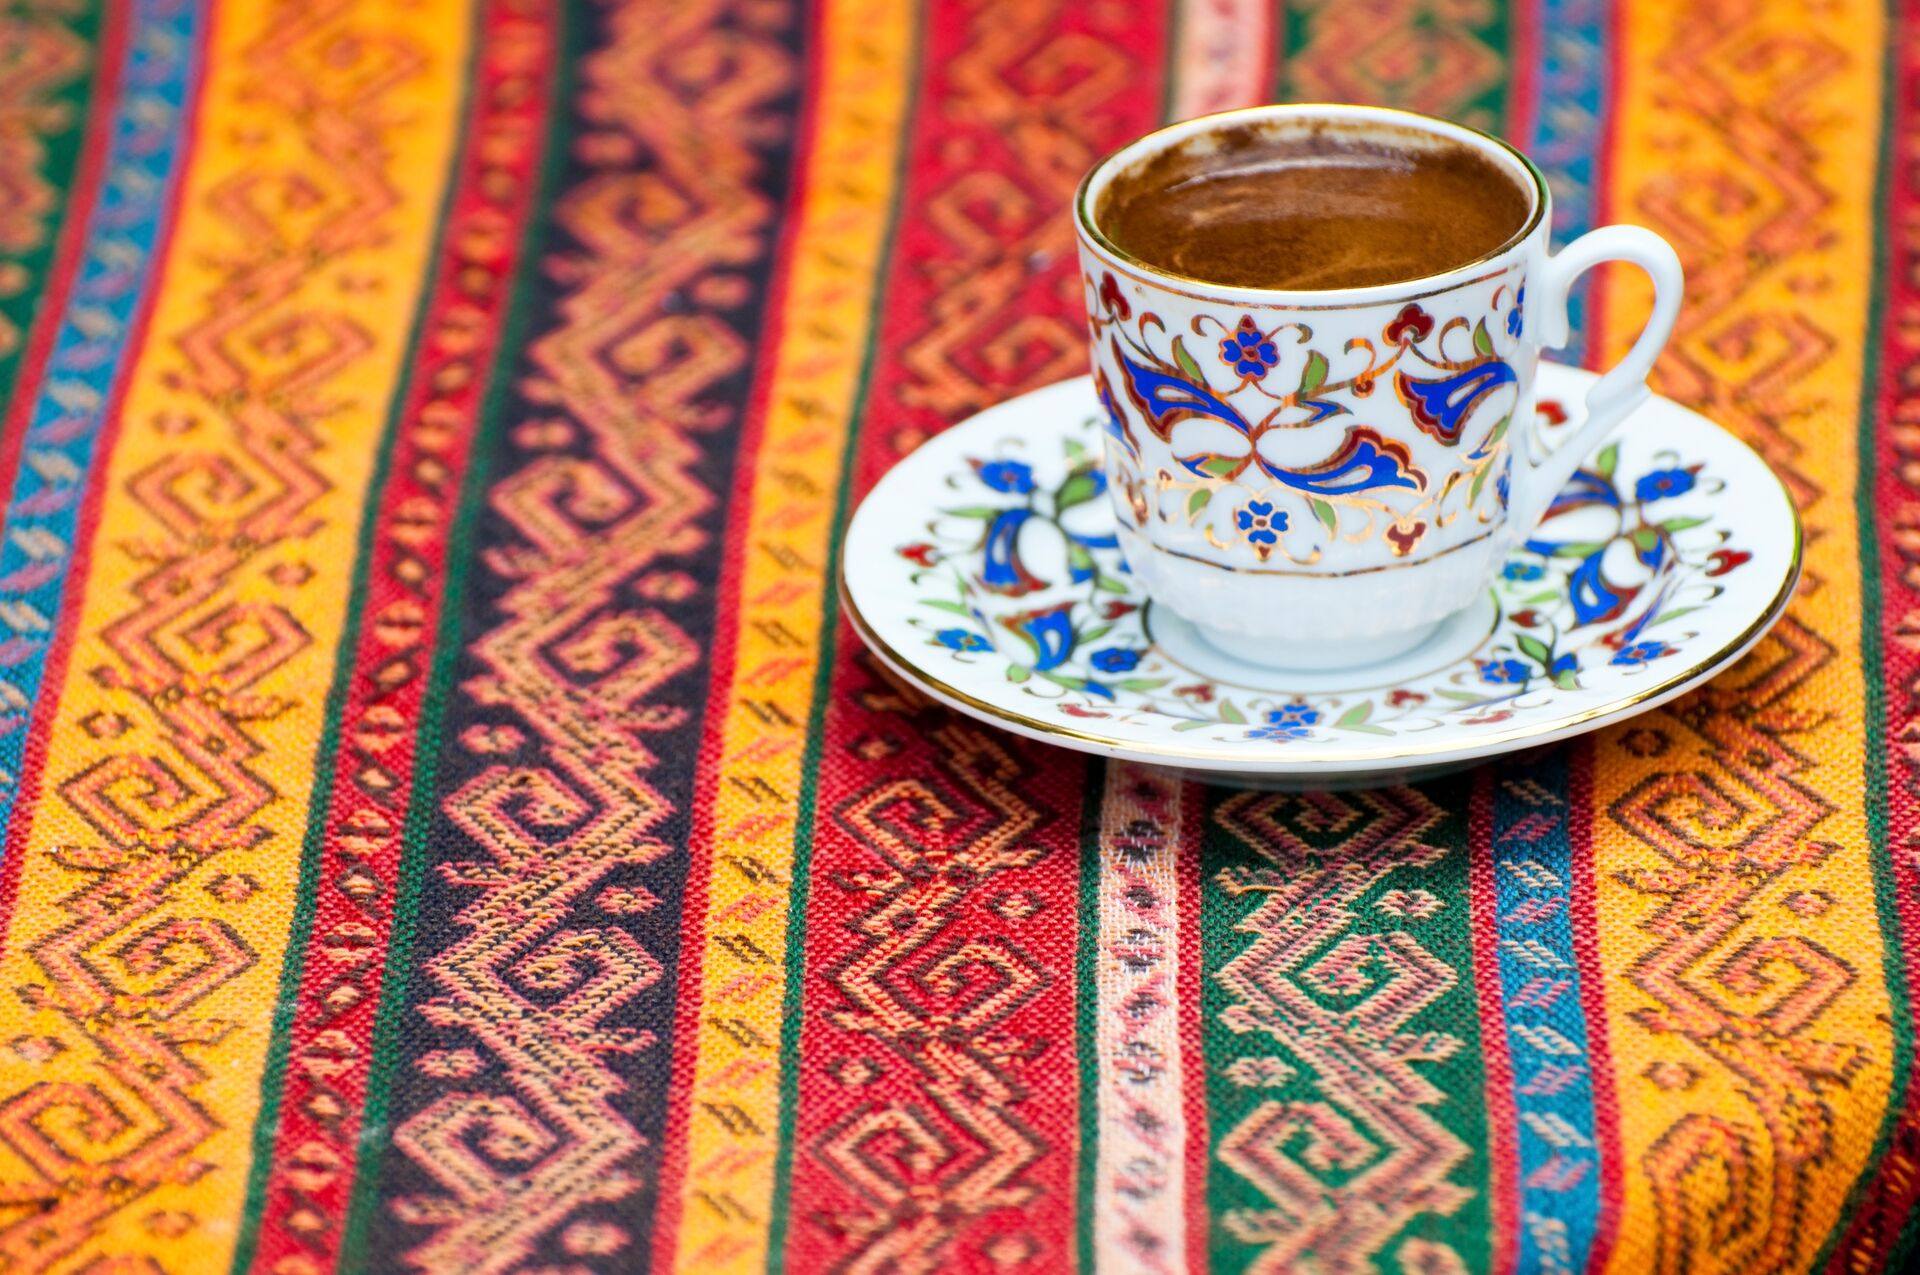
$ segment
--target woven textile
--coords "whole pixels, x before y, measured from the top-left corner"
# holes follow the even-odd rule
[[[1920,166],[1920,0],[888,0],[0,0],[0,1272],[543,1275],[613,1272],[1607,1272],[1860,1272],[1901,1268],[1920,1193]],[[1657,385],[1752,442],[1786,478],[1807,526],[1807,578],[1788,616],[1748,659],[1703,690],[1585,741],[1416,787],[1316,796],[1221,791],[1019,740],[938,709],[879,673],[841,619],[830,572],[849,507],[904,453],[969,412],[1085,369],[1067,198],[1097,155],[1167,119],[1267,100],[1380,101],[1469,121],[1528,147],[1555,185],[1558,238],[1621,219],[1659,229],[1686,261],[1689,300]],[[1623,271],[1581,295],[1576,356],[1607,363],[1638,330],[1646,290]]]

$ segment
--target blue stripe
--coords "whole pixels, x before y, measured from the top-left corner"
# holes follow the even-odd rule
[[[1562,748],[1529,764],[1503,767],[1493,785],[1493,858],[1495,882],[1495,928],[1502,1001],[1512,1062],[1520,1198],[1519,1271],[1572,1273],[1583,1270],[1599,1217],[1601,1179],[1591,1073],[1570,910],[1572,880],[1567,751]]]
[[[0,845],[11,819],[33,707],[40,692],[48,649],[59,625],[62,599],[106,411],[116,387],[136,355],[129,338],[143,296],[153,283],[155,247],[161,240],[186,144],[184,116],[202,18],[199,5],[175,0],[138,0],[132,14],[119,97],[110,126],[99,197],[89,214],[78,270],[30,416],[0,540]]]
[[[1541,72],[1536,78],[1537,100],[1532,104],[1533,134],[1527,148],[1548,181],[1554,201],[1553,238],[1558,247],[1594,227],[1598,208],[1599,156],[1604,136],[1608,60],[1606,19],[1608,7],[1604,0],[1540,0]],[[1577,342],[1568,357],[1583,348],[1586,287],[1577,287],[1569,304],[1569,319]]]
[[[1493,786],[1495,927],[1503,1008],[1512,1062],[1519,1198],[1518,1271],[1555,1273],[1584,1271],[1598,1224],[1602,1177],[1580,984],[1569,907],[1573,879],[1569,825],[1569,754],[1562,748],[1527,765],[1503,767]],[[1541,60],[1529,149],[1548,181],[1554,197],[1553,237],[1557,247],[1589,231],[1597,220],[1609,57],[1606,0],[1540,0]],[[1586,339],[1587,295],[1583,284],[1568,302],[1575,342],[1562,358],[1590,357],[1595,352]]]

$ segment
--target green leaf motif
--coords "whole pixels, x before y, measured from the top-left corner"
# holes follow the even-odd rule
[[[1650,552],[1660,543],[1660,533],[1656,529],[1643,527],[1635,530],[1631,535],[1632,543],[1643,552]]]
[[[1003,507],[989,506],[967,506],[943,511],[946,515],[956,517],[982,519],[991,519],[1007,510]]]
[[[1560,689],[1566,691],[1574,691],[1579,689],[1577,670],[1565,670],[1553,676],[1553,682]]]
[[[1087,502],[1097,494],[1098,488],[1091,473],[1081,470],[1070,475],[1057,491],[1055,499],[1056,512],[1062,512]]]
[[[1191,719],[1178,722],[1173,729],[1177,732],[1186,732],[1216,724],[1208,719]]]
[[[1671,534],[1686,530],[1706,524],[1710,519],[1703,517],[1693,517],[1689,516],[1669,519],[1659,524],[1662,529]]]
[[[1112,626],[1108,624],[1096,626],[1078,634],[1075,640],[1077,645],[1083,645],[1091,643],[1107,635],[1111,630]]]
[[[1204,375],[1198,363],[1184,345],[1183,338],[1176,337],[1172,344],[1172,351],[1175,362],[1183,372],[1194,381],[1203,386],[1206,384]]]
[[[1473,334],[1473,343],[1475,351],[1483,356],[1491,357],[1494,353],[1493,343],[1484,318],[1478,322]]]
[[[1649,628],[1664,624],[1702,609],[1700,606],[1684,606],[1660,613],[1645,626]]]
[[[1488,476],[1492,469],[1491,464],[1485,464],[1476,472],[1470,487],[1466,502],[1469,509],[1476,505],[1483,490]]]
[[[1219,456],[1212,456],[1202,463],[1201,467],[1204,472],[1216,477],[1228,477],[1242,467],[1244,459]]]
[[[1552,552],[1552,556],[1566,558],[1587,558],[1604,551],[1606,545],[1601,542],[1572,542],[1556,546]]]
[[[1316,498],[1309,498],[1309,504],[1312,511],[1327,530],[1330,536],[1338,536],[1338,513],[1332,504],[1324,500]]]
[[[1235,724],[1247,724],[1247,719],[1240,709],[1229,700],[1221,700],[1220,705],[1220,711],[1222,720]]]
[[[921,599],[922,605],[964,616],[972,616],[972,610],[961,603],[939,599]]]
[[[1516,634],[1516,644],[1523,653],[1544,667],[1551,666],[1551,649],[1537,638],[1525,633]]]
[[[1112,593],[1124,595],[1129,591],[1125,583],[1111,576],[1101,575],[1096,582],[1097,586],[1100,590]]]
[[[1030,676],[1030,670],[1024,666],[1016,664],[1009,664],[1006,670],[1006,676],[1009,681],[1017,684],[1026,682]]]
[[[1190,494],[1187,504],[1187,516],[1190,523],[1206,508],[1212,497],[1212,489],[1206,488],[1199,488]]]
[[[1548,589],[1533,594],[1521,600],[1521,606],[1526,607],[1536,606],[1552,602],[1556,602],[1562,599],[1562,593],[1556,589]]]
[[[1168,684],[1173,679],[1167,678],[1141,678],[1136,677],[1121,679],[1110,684],[1118,689],[1133,692],[1144,692],[1157,689]]]
[[[1434,693],[1441,697],[1455,701],[1467,706],[1479,706],[1486,702],[1483,696],[1447,688],[1436,688]]]
[[[1610,481],[1614,475],[1618,459],[1618,443],[1607,445],[1596,457],[1592,467],[1593,472]]]
[[[1076,541],[1068,540],[1066,544],[1068,565],[1074,572],[1097,572],[1097,567],[1092,554],[1085,546]]]
[[[1317,350],[1309,352],[1299,388],[1299,397],[1310,398],[1320,390],[1329,372],[1329,363],[1324,355]]]
[[[1336,727],[1351,728],[1359,726],[1366,722],[1370,716],[1373,706],[1371,700],[1359,702],[1347,710],[1334,722]]]

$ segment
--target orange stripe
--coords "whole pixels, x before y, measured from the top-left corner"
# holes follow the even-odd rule
[[[852,430],[892,212],[910,92],[914,24],[910,0],[835,0],[822,12],[811,154],[788,258],[785,299],[748,495],[737,503],[737,646],[730,675],[718,697],[718,750],[694,842],[703,858],[705,909],[689,943],[699,943],[700,978],[686,992],[698,1000],[691,1037],[682,1032],[676,1072],[689,1076],[682,1141],[669,1154],[684,1156],[685,1176],[676,1184],[679,1225],[670,1268],[711,1273],[765,1269],[780,1118],[779,1056],[791,874],[810,710],[822,644],[835,493],[825,476],[840,472]]]
[[[1593,856],[1600,946],[1619,1108],[1624,1209],[1611,1271],[1736,1272],[1804,1269],[1830,1230],[1873,1142],[1888,1095],[1892,1047],[1863,797],[1866,687],[1858,653],[1861,602],[1850,422],[1859,397],[1875,215],[1873,199],[1884,14],[1874,0],[1835,0],[1812,29],[1803,13],[1728,0],[1633,5],[1622,24],[1613,217],[1646,222],[1674,240],[1688,269],[1688,302],[1657,386],[1755,444],[1790,483],[1807,525],[1807,579],[1787,618],[1752,657],[1704,691],[1597,738]],[[1645,281],[1628,276],[1606,296],[1608,343],[1617,355],[1645,316]]]
[[[126,1260],[186,1272],[225,1269],[237,1230],[271,1018],[296,890],[299,848],[361,507],[414,312],[457,123],[467,24],[456,0],[409,5],[226,6],[208,44],[200,129],[148,335],[133,364],[117,442],[107,468],[92,570],[73,623],[77,639],[49,732],[47,781],[20,859],[19,906],[0,978],[18,994],[1,999],[0,1201],[33,1206],[0,1234],[0,1266],[22,1271]]]

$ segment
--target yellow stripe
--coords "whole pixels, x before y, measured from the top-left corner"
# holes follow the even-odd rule
[[[240,3],[221,8],[207,53],[198,139],[150,333],[138,357],[107,474],[92,567],[49,745],[0,985],[0,1269],[63,1270],[144,1254],[173,1272],[226,1270],[245,1190],[260,1084],[297,886],[315,762],[367,488],[417,306],[461,112],[469,17],[460,0],[316,2],[292,8]]]
[[[738,649],[725,705],[706,916],[690,932],[704,936],[703,969],[676,1269],[708,1274],[764,1270],[780,1120],[779,1050],[789,907],[805,905],[789,893],[806,732],[821,646],[835,495],[831,482],[848,444],[896,187],[912,69],[913,24],[909,0],[838,0],[823,7],[815,131],[790,258],[788,288],[748,512],[733,534],[746,547],[741,575]]]
[[[1774,5],[1636,2],[1614,56],[1625,71],[1612,176],[1615,217],[1646,222],[1674,240],[1689,268],[1683,330],[1662,363],[1658,387],[1754,442],[1790,480],[1808,525],[1808,579],[1780,632],[1707,693],[1607,733],[1598,740],[1594,859],[1607,1013],[1621,1123],[1625,1207],[1611,1269],[1617,1272],[1804,1270],[1828,1233],[1873,1142],[1887,1097],[1892,1052],[1862,791],[1865,736],[1853,435],[1869,297],[1883,20],[1876,0],[1835,0],[1810,27],[1806,13]],[[1642,287],[1610,293],[1606,329],[1617,352],[1645,316]]]

